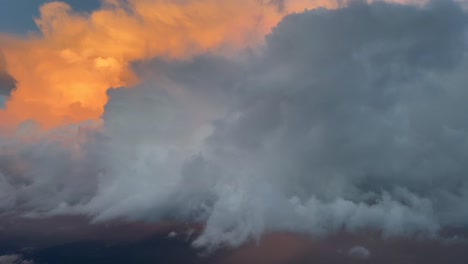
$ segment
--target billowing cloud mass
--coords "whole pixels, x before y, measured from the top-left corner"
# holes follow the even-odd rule
[[[204,231],[193,244],[197,246],[237,245],[271,231],[304,232],[319,236],[341,231],[357,232],[378,231],[384,236],[411,236],[434,237],[443,229],[464,226],[468,218],[466,203],[468,199],[468,151],[466,111],[467,91],[467,13],[453,1],[436,1],[421,5],[353,2],[339,8],[307,10],[284,17],[260,45],[246,45],[252,22],[244,17],[252,18],[257,9],[247,7],[236,13],[243,3],[218,4],[206,14],[197,12],[197,1],[183,1],[180,5],[193,7],[185,13],[175,5],[162,5],[153,10],[147,1],[106,2],[104,9],[85,17],[91,21],[116,20],[106,32],[123,38],[94,38],[94,31],[104,30],[105,23],[91,24],[58,2],[44,7],[40,25],[55,47],[76,42],[81,53],[72,50],[50,55],[46,40],[36,39],[39,50],[30,49],[31,66],[14,65],[9,70],[20,82],[4,115],[16,117],[15,107],[28,101],[21,94],[37,101],[41,109],[67,115],[70,102],[90,95],[98,102],[90,117],[102,117],[102,123],[88,122],[58,127],[41,133],[32,133],[43,119],[24,114],[37,122],[23,122],[15,135],[5,135],[0,141],[0,209],[5,212],[24,213],[28,215],[85,214],[99,222],[117,218],[151,221],[170,220],[204,223]],[[155,25],[144,20],[146,12],[159,23],[195,30],[176,33],[163,27],[164,42],[138,41],[150,37],[148,29]],[[83,89],[92,93],[70,88],[70,93],[44,100],[64,80],[86,80],[91,75],[97,84],[82,82]],[[56,59],[65,64],[64,58],[79,61],[51,76],[29,70],[51,68]],[[18,40],[8,39],[6,56],[10,68],[9,48],[18,46]],[[217,24],[215,17],[224,18],[228,9],[234,20]],[[62,32],[71,21],[79,21],[76,31]],[[138,78],[140,82],[132,88],[107,89],[131,83]],[[156,10],[176,11],[177,16],[163,17]],[[223,50],[225,44],[239,45],[235,52]],[[266,34],[274,19],[259,28]],[[195,22],[181,22],[189,13]],[[287,2],[278,1],[277,9],[282,10]],[[42,56],[43,62],[36,65],[35,55]],[[140,10],[140,20],[129,16]],[[86,71],[75,76],[75,66]],[[43,84],[52,90],[34,89]],[[76,113],[87,113],[80,105]],[[91,26],[90,34],[80,31]],[[75,38],[86,34],[82,43]],[[84,47],[94,47],[88,55]],[[57,125],[59,117],[48,125]],[[98,72],[101,64],[106,74]],[[59,104],[49,109],[49,102]]]

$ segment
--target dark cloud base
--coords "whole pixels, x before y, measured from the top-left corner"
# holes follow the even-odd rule
[[[256,263],[271,264],[341,263],[345,264],[370,263],[392,264],[397,263],[426,264],[465,264],[468,257],[468,243],[462,240],[423,240],[403,238],[384,239],[378,234],[356,234],[342,233],[320,239],[298,234],[277,232],[263,235],[260,240],[248,242],[238,248],[225,248],[209,254],[193,248],[191,244],[196,235],[187,236],[187,230],[199,228],[194,226],[174,224],[162,227],[155,224],[131,223],[110,223],[99,225],[89,225],[81,218],[60,217],[46,220],[28,219],[17,219],[25,229],[22,235],[12,234],[6,229],[0,230],[0,256],[16,255],[25,260],[32,260],[34,264],[68,264],[155,263],[212,264],[252,264]],[[27,228],[35,225],[42,227],[41,233]],[[173,236],[168,236],[174,229],[178,233]],[[359,248],[367,254],[359,253]],[[3,264],[18,264],[1,262]]]

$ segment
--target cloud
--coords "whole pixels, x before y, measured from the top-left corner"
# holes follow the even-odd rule
[[[210,216],[205,234],[197,242],[204,244],[214,240],[218,242],[238,242],[274,227],[303,231],[301,227],[316,233],[373,228],[381,229],[385,235],[436,233],[440,225],[462,225],[466,212],[457,209],[466,199],[466,183],[463,176],[468,169],[461,160],[468,154],[464,137],[468,128],[467,123],[462,120],[463,99],[468,97],[462,86],[465,81],[466,16],[454,3],[434,3],[423,8],[378,3],[372,5],[358,4],[334,11],[318,10],[286,17],[267,38],[267,48],[261,59],[250,70],[251,74],[238,86],[237,103],[224,119],[218,121],[209,142],[215,164],[222,164],[223,174],[234,173],[234,187],[221,191],[214,212]],[[292,205],[285,201],[292,196]]]
[[[371,256],[371,252],[366,248],[362,246],[356,246],[352,248],[348,252],[350,256],[358,258],[366,259],[370,257]]]
[[[108,99],[102,118],[102,126],[80,125],[63,127],[46,133],[39,132],[34,122],[24,124],[15,140],[5,136],[0,141],[3,150],[0,154],[0,189],[10,198],[0,203],[2,210],[42,214],[83,214],[92,216],[96,222],[118,218],[158,221],[166,219],[205,223],[205,230],[193,245],[216,248],[221,245],[237,246],[271,231],[292,231],[322,236],[342,231],[353,232],[378,231],[385,237],[398,236],[435,237],[441,229],[463,226],[468,217],[465,202],[468,197],[467,167],[468,143],[465,138],[468,126],[464,116],[468,94],[466,88],[466,14],[456,3],[435,1],[421,7],[383,3],[367,4],[360,2],[334,10],[316,9],[286,16],[267,37],[263,46],[241,52],[239,56],[224,56],[209,49],[184,60],[165,57],[134,64],[132,70],[143,81],[131,89],[115,89],[105,92]]]
[[[71,6],[64,2],[56,1],[48,2],[41,6],[39,17],[35,21],[41,33],[22,37],[0,34],[0,46],[5,52],[10,74],[18,81],[18,86],[8,103],[5,111],[0,111],[3,126],[9,128],[18,126],[22,121],[33,120],[40,123],[41,127],[46,130],[73,123],[100,119],[107,101],[106,91],[112,88],[125,86],[131,87],[138,83],[131,68],[131,63],[152,59],[157,57],[186,58],[209,51],[218,51],[218,53],[230,53],[251,46],[256,46],[278,21],[287,14],[300,10],[306,7],[313,8],[319,6],[336,7],[336,0],[305,1],[299,0],[288,0],[281,11],[266,1],[226,1],[214,0],[169,2],[165,1],[131,0],[122,1],[104,0],[101,7],[91,12],[81,12],[73,10]]]
[[[5,72],[1,72],[3,73],[0,73],[0,95],[5,96],[9,96],[14,89],[16,84],[16,82],[14,78]]]
[[[34,261],[30,260],[26,260],[20,255],[4,255],[0,256],[0,264],[34,264]]]
[[[16,81],[12,76],[8,74],[7,70],[6,63],[3,53],[0,51],[0,96],[9,96],[16,86]]]

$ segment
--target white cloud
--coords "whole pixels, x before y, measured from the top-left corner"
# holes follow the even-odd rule
[[[361,246],[355,246],[348,251],[349,255],[353,257],[366,259],[372,256],[370,250],[365,247]]]

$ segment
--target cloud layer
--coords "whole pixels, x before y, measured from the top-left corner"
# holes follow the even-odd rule
[[[468,123],[465,119],[467,57],[466,29],[467,15],[456,3],[435,1],[421,7],[383,3],[356,3],[334,10],[317,9],[287,16],[267,36],[264,44],[254,49],[239,52],[239,56],[222,56],[217,52],[205,51],[190,59],[162,58],[136,63],[131,67],[143,82],[132,89],[109,90],[101,127],[91,123],[62,127],[46,133],[31,133],[37,130],[35,123],[24,123],[13,138],[5,135],[0,141],[0,209],[5,212],[60,214],[86,214],[98,221],[120,218],[156,221],[163,219],[205,223],[205,232],[193,243],[198,246],[238,245],[265,232],[280,230],[324,235],[343,230],[354,232],[376,230],[385,235],[435,236],[441,228],[462,227],[468,219],[465,203],[468,198],[467,166],[465,160],[468,155]]]

